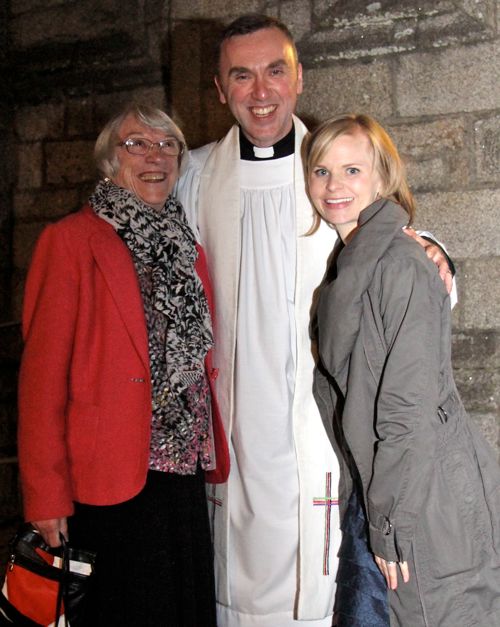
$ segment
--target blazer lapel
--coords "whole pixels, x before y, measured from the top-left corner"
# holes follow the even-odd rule
[[[142,298],[133,262],[129,251],[125,244],[121,241],[111,226],[103,222],[104,227],[92,235],[90,239],[90,245],[96,262],[101,271],[118,309],[132,341],[146,368],[149,369],[148,341],[146,323]]]

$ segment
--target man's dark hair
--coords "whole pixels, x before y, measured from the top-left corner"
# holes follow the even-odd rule
[[[245,14],[236,19],[224,28],[216,44],[216,70],[219,72],[221,49],[224,42],[232,37],[251,34],[260,30],[271,28],[277,28],[283,33],[293,47],[296,62],[298,62],[298,55],[293,37],[287,26],[276,18],[261,14]]]

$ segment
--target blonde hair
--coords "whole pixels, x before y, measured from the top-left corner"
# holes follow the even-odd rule
[[[374,151],[374,157],[375,167],[382,181],[382,188],[381,196],[399,204],[405,209],[409,216],[408,225],[413,221],[415,210],[415,202],[406,179],[405,167],[393,142],[382,126],[373,118],[367,115],[351,113],[333,117],[325,121],[304,139],[302,146],[302,157],[307,189],[310,176],[314,168],[321,160],[333,141],[338,137],[345,134],[352,134],[360,130],[366,135]],[[311,236],[319,227],[322,218],[316,210],[312,226],[306,234]]]
[[[166,135],[176,138],[182,144],[182,150],[178,158],[179,170],[179,177],[187,166],[188,158],[188,151],[184,135],[180,129],[166,113],[159,109],[144,105],[131,103],[108,121],[97,138],[94,150],[94,156],[98,170],[105,176],[112,179],[118,173],[120,165],[116,152],[118,143],[121,139],[119,135],[120,128],[125,119],[131,115],[139,122],[153,129],[164,131]]]

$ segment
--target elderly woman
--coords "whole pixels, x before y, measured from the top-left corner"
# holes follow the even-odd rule
[[[19,458],[26,519],[36,527],[51,546],[58,546],[60,531],[75,545],[97,551],[95,584],[91,594],[85,625],[192,627],[215,625],[212,559],[204,483],[225,481],[228,473],[228,452],[212,387],[217,371],[212,365],[211,295],[204,254],[196,243],[181,206],[171,193],[187,155],[183,133],[164,112],[146,107],[131,106],[108,123],[97,139],[95,153],[99,170],[105,175],[83,209],[46,228],[37,244],[26,285],[23,319],[25,346],[20,375]]]

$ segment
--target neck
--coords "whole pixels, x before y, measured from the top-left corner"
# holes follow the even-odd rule
[[[358,229],[359,228],[357,224],[342,224],[335,227],[339,236],[344,244],[348,243]]]

